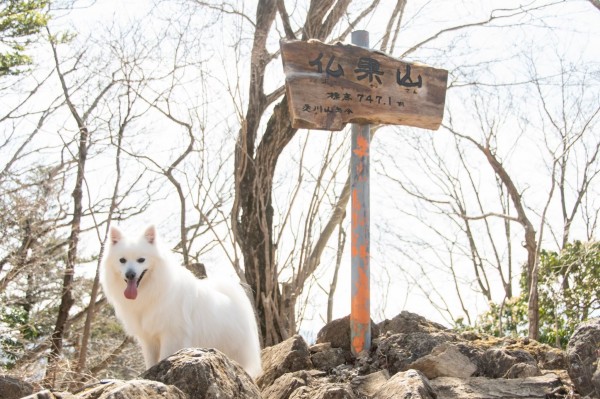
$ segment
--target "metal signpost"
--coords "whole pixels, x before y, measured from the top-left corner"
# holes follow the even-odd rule
[[[352,351],[355,355],[366,349],[370,349],[371,341],[370,314],[370,258],[369,253],[370,247],[369,243],[370,235],[370,192],[369,169],[370,125],[353,123],[351,127],[351,158],[350,162],[351,174],[351,314],[350,318],[351,346]],[[352,35],[352,43],[365,48],[369,48],[369,33],[365,31],[354,31]]]
[[[407,125],[435,130],[439,128],[443,115],[448,71],[418,64],[408,63],[369,49],[369,35],[367,31],[354,31],[352,35],[352,45],[329,45],[316,41],[281,41],[282,58],[286,80],[286,93],[293,127],[326,130],[342,130],[346,123],[352,123],[351,166],[351,265],[351,312],[350,321],[352,351],[355,355],[371,347],[370,309],[370,286],[369,225],[370,221],[369,176],[370,123]]]

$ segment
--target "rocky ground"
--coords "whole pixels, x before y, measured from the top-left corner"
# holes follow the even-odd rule
[[[414,314],[403,312],[394,318],[373,326],[373,348],[356,358],[350,352],[350,330],[348,317],[331,322],[319,332],[316,345],[308,346],[301,336],[294,336],[278,345],[264,349],[262,353],[264,372],[255,382],[236,364],[232,363],[220,352],[210,349],[183,349],[145,372],[137,379],[128,381],[108,380],[97,382],[74,393],[42,391],[32,394],[34,386],[10,377],[0,377],[0,399],[12,399],[26,395],[30,398],[76,398],[80,399],[129,398],[190,398],[338,399],[409,399],[582,398],[600,398],[600,318],[581,324],[572,337],[566,352],[526,339],[502,339],[470,333],[456,333]]]

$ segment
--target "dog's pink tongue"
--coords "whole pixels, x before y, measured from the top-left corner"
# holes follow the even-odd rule
[[[127,286],[125,291],[124,292],[125,297],[132,300],[136,299],[137,295],[137,285],[135,279],[132,279],[127,281]]]

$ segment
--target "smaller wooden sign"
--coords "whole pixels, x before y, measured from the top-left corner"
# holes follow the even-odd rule
[[[293,128],[300,128],[330,130],[342,130],[346,123],[371,124],[389,124],[406,125],[435,130],[439,128],[443,115],[448,71],[413,63],[408,63],[379,52],[352,45],[337,44],[328,45],[318,41],[283,41],[280,43],[286,82],[286,90]]]

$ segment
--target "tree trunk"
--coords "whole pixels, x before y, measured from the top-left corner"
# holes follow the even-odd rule
[[[243,170],[244,174],[241,177],[239,189],[243,196],[240,200],[241,217],[238,224],[237,231],[240,246],[244,256],[245,276],[253,291],[260,323],[260,328],[264,346],[273,345],[288,337],[290,324],[289,312],[283,309],[282,295],[278,283],[278,271],[275,259],[272,230],[273,223],[272,186],[276,163],[279,155],[297,130],[291,128],[286,98],[275,107],[253,161],[247,162],[248,153],[236,156],[236,170]],[[238,163],[240,159],[244,159],[243,166]]]
[[[275,107],[259,142],[258,129],[266,108],[282,95],[283,87],[267,95],[263,92],[266,67],[273,59],[266,47],[267,39],[277,13],[281,16],[288,39],[296,36],[290,26],[284,1],[260,0],[257,5],[255,28],[251,59],[248,107],[238,137],[235,155],[235,194],[232,215],[233,233],[244,257],[244,277],[252,289],[257,310],[260,330],[264,346],[275,345],[295,331],[294,316],[297,286],[286,287],[283,293],[279,285],[272,230],[273,224],[272,187],[277,160],[285,147],[295,135],[297,129],[292,129],[286,96]],[[350,0],[310,1],[305,23],[301,31],[303,40],[312,39],[326,40],[338,23],[346,14]],[[359,21],[369,13],[365,12],[355,22]],[[370,11],[377,4],[378,0],[371,5]]]
[[[523,227],[525,231],[524,238],[524,246],[527,251],[527,286],[529,291],[528,308],[529,338],[537,340],[539,337],[539,315],[538,292],[537,243],[535,230],[531,222],[527,216],[522,201],[522,197],[511,178],[500,162],[491,151],[489,147],[484,147],[478,144],[476,144],[484,154],[498,177],[506,187],[512,203],[516,210],[518,221]]]
[[[49,363],[46,373],[45,382],[49,383],[55,372],[55,363],[62,352],[64,334],[70,310],[74,302],[72,291],[75,264],[77,259],[77,252],[80,233],[80,227],[83,210],[83,183],[88,152],[89,131],[83,119],[79,114],[71,100],[67,85],[61,70],[55,45],[51,40],[56,70],[66,102],[79,130],[79,138],[77,158],[77,171],[74,188],[72,193],[73,201],[73,215],[70,224],[70,235],[68,241],[68,248],[60,303],[54,331],[51,337],[51,352],[49,358]],[[51,37],[49,29],[47,34]]]
[[[82,213],[82,190],[84,173],[87,154],[87,144],[89,135],[87,129],[83,127],[80,131],[77,174],[74,189],[72,194],[74,207],[73,210],[73,217],[70,223],[71,231],[68,241],[68,245],[67,256],[63,280],[63,284],[60,303],[54,331],[51,337],[51,351],[49,359],[49,366],[47,370],[46,379],[51,378],[54,371],[54,364],[62,352],[64,334],[70,310],[74,302],[72,290],[74,275],[74,269],[77,258],[77,253],[80,231],[80,225]],[[49,371],[52,375],[47,375]]]

